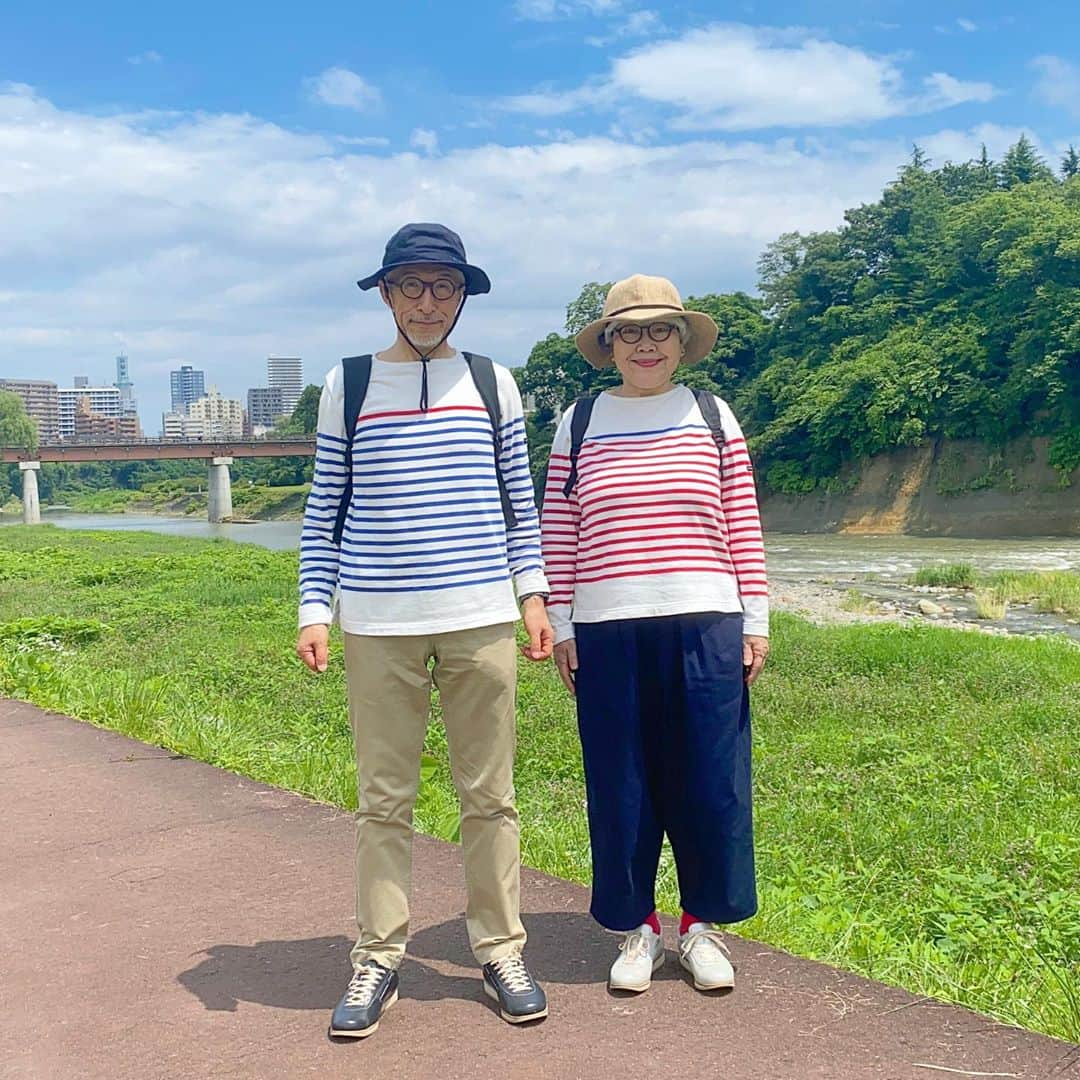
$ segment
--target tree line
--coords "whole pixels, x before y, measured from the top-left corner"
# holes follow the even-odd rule
[[[984,150],[978,159],[935,168],[918,146],[878,200],[847,211],[840,227],[822,232],[784,234],[766,248],[758,263],[759,296],[739,292],[687,298],[685,306],[710,313],[721,329],[715,349],[699,366],[679,371],[678,381],[711,389],[730,401],[746,432],[765,487],[782,492],[805,492],[837,484],[846,466],[882,452],[936,438],[975,438],[995,447],[1022,434],[1051,436],[1050,462],[1067,477],[1080,463],[1080,154],[1070,146],[1055,173],[1024,136],[996,163]],[[550,334],[534,346],[524,367],[517,370],[519,385],[537,404],[529,424],[534,479],[541,485],[557,414],[579,396],[617,383],[617,374],[592,370],[575,350],[572,335],[599,314],[609,285],[593,282],[569,305],[563,334]]]

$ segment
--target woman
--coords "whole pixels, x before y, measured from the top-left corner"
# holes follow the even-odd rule
[[[666,279],[636,275],[612,286],[601,317],[577,334],[576,345],[593,368],[616,366],[622,385],[577,403],[563,416],[553,443],[542,516],[542,542],[551,590],[547,608],[556,634],[555,660],[565,685],[576,697],[585,771],[593,863],[592,914],[605,928],[625,934],[608,981],[613,989],[643,992],[665,956],[654,897],[655,877],[665,831],[673,848],[683,908],[678,953],[699,991],[731,987],[735,976],[715,924],[741,921],[756,912],[750,793],[749,685],[757,678],[768,653],[768,610],[764,552],[750,460],[741,430],[725,401],[672,383],[679,363],[694,364],[709,354],[719,331],[710,316],[685,310],[675,286]],[[573,454],[574,413],[591,407],[585,430],[578,421],[579,453]]]

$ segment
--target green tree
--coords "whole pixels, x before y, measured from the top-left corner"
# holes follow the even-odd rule
[[[35,452],[38,446],[38,430],[36,421],[27,415],[23,401],[17,394],[0,390],[0,446],[14,447]]]
[[[1064,179],[1070,179],[1080,174],[1080,155],[1071,143],[1062,158],[1060,164],[1061,174]]]
[[[318,411],[321,394],[321,387],[315,384],[308,384],[304,389],[292,413],[288,419],[275,426],[272,433],[280,437],[315,434],[317,427]]]
[[[1010,188],[1020,184],[1053,179],[1053,173],[1036,151],[1033,145],[1025,135],[1021,135],[1018,141],[1009,149],[998,170],[1001,187]]]
[[[613,283],[589,282],[583,286],[577,298],[569,304],[566,310],[565,333],[572,337],[591,322],[601,317],[605,300]]]

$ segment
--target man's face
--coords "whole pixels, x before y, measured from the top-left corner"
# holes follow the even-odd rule
[[[395,269],[384,277],[382,288],[383,299],[393,311],[399,325],[413,344],[422,349],[436,346],[447,334],[461,303],[465,283],[463,274],[454,269],[436,265],[414,265]]]

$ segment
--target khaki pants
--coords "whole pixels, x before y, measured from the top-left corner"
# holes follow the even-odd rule
[[[355,855],[358,940],[351,954],[354,966],[370,958],[394,968],[402,961],[408,932],[413,810],[418,787],[420,758],[429,717],[432,674],[439,690],[453,777],[461,804],[461,831],[467,891],[466,923],[473,953],[481,965],[523,948],[526,936],[519,917],[520,879],[519,825],[514,788],[516,648],[512,623],[426,636],[380,636],[344,635],[350,716],[357,758],[359,800]],[[434,658],[434,673],[427,665]]]

